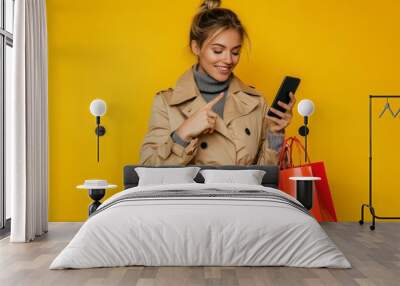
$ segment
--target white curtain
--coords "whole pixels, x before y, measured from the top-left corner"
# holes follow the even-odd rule
[[[46,13],[45,0],[15,0],[14,33],[14,48],[13,91],[6,104],[10,107],[6,112],[6,180],[6,184],[11,190],[11,242],[27,242],[32,240],[46,232],[48,228],[48,121],[47,50]]]

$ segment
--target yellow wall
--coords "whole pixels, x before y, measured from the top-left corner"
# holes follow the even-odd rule
[[[86,219],[89,199],[85,191],[77,191],[74,187],[89,178],[104,178],[120,186],[108,196],[122,189],[122,169],[124,165],[138,163],[140,146],[146,130],[153,96],[158,90],[172,87],[179,75],[196,61],[187,48],[189,25],[199,3],[197,0],[173,1],[149,0],[143,1],[111,0],[47,0],[49,66],[50,174],[49,221],[81,221]],[[272,0],[234,1],[224,0],[223,5],[236,11],[247,28],[252,42],[252,49],[244,53],[235,73],[247,83],[255,85],[271,101],[284,75],[289,74],[301,76],[302,82],[297,94],[297,99],[310,98],[316,103],[316,111],[309,120],[311,130],[309,144],[312,160],[325,160],[339,220],[345,221],[359,220],[359,204],[367,200],[368,182],[368,94],[400,94],[400,38],[399,1],[354,1],[319,1],[315,0],[291,1]],[[375,201],[379,215],[399,214],[400,192],[398,179],[400,124],[400,118],[376,120],[376,168]],[[95,118],[89,113],[89,103],[95,98],[103,98],[108,105],[107,115],[101,120],[108,132],[101,140],[101,163],[96,162]],[[302,121],[297,113],[287,134],[295,134]],[[400,99],[391,101],[397,110],[400,106]],[[376,102],[376,113],[384,104]]]

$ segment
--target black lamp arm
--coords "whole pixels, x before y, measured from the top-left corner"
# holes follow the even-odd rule
[[[103,136],[104,135],[106,131],[104,127],[100,125],[100,116],[96,116],[96,124],[97,126],[95,130],[95,133],[97,137],[97,160],[99,163],[99,136]]]

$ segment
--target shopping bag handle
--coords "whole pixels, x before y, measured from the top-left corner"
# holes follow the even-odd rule
[[[287,156],[288,162],[287,167],[290,168],[294,167],[293,160],[293,146],[296,145],[299,149],[300,152],[303,151],[305,155],[305,148],[301,141],[295,136],[292,136],[285,139],[279,155],[279,165],[280,169],[284,169],[283,165],[285,160],[285,155]],[[311,161],[308,154],[307,155],[306,162],[310,163]],[[301,166],[301,161],[300,164]]]
[[[286,156],[286,157],[289,161],[288,166],[292,165],[291,164],[289,156],[291,154],[288,154],[289,147],[288,143],[291,137],[289,137],[285,139],[282,145],[279,156],[278,164],[280,168],[280,169],[284,169],[284,166],[283,166],[285,159],[285,154]]]
[[[293,136],[293,140],[291,141],[290,154],[292,165],[293,163],[293,155],[292,157],[293,149],[293,143],[297,143],[295,144],[298,148],[299,146],[299,151],[300,157],[301,158],[303,157],[302,155],[306,153],[304,145],[302,143],[297,137]],[[310,163],[311,161],[308,154],[307,155],[305,163]],[[301,160],[302,159],[300,159],[300,163],[299,166],[302,165]],[[303,151],[303,152],[301,155],[301,151]]]

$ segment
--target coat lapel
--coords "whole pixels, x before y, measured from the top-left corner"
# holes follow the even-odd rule
[[[228,92],[228,97],[226,100],[224,110],[224,121],[227,127],[235,119],[242,116],[249,114],[253,110],[254,110],[259,103],[257,96],[262,96],[257,91],[249,87],[243,83],[236,77],[234,77],[230,85]],[[250,96],[248,95],[256,95],[256,97]]]
[[[178,109],[186,116],[184,117],[189,117],[207,104],[203,97],[200,95],[198,95],[191,100],[186,102],[179,106],[178,105]]]
[[[206,102],[201,95],[199,91],[195,82],[193,74],[192,69],[189,69],[178,79],[172,93],[171,92],[167,98],[167,103],[171,106],[176,106],[186,117],[190,116],[206,104]]]

